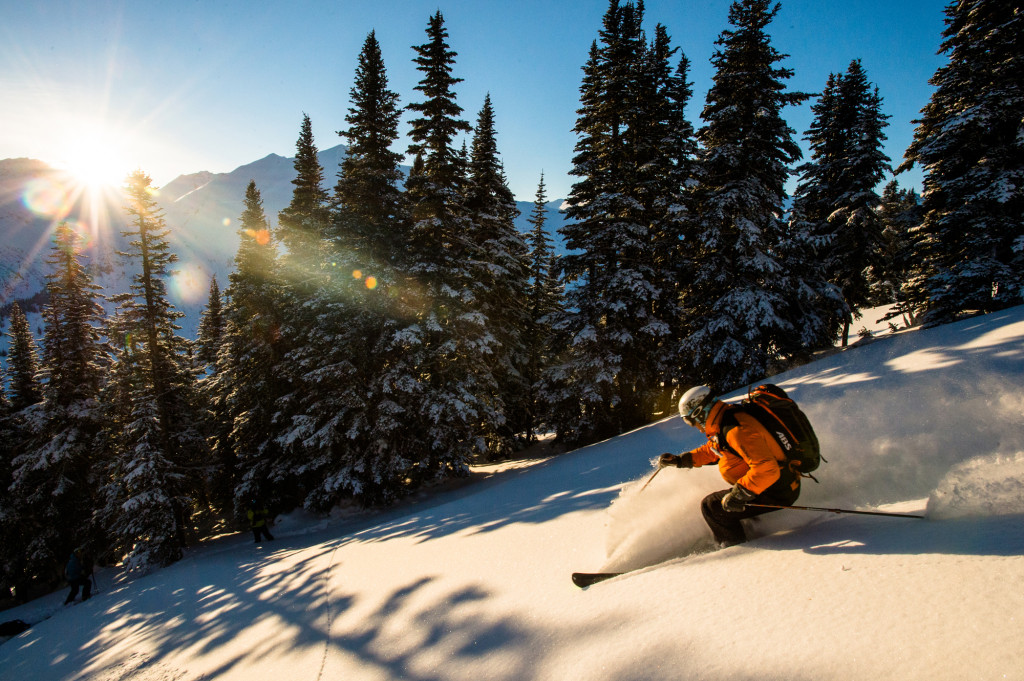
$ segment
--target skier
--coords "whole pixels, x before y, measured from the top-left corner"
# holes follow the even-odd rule
[[[83,548],[79,547],[74,550],[70,556],[65,569],[65,576],[70,586],[70,591],[64,603],[66,605],[73,603],[81,587],[82,593],[82,601],[89,599],[91,595],[91,583],[93,568],[92,560],[85,555]]]
[[[265,506],[253,498],[250,502],[247,515],[254,538],[256,544],[260,543],[261,535],[265,536],[266,540],[273,540],[274,538],[269,531],[268,524],[269,512]]]
[[[800,475],[791,469],[779,444],[759,422],[740,408],[716,399],[708,386],[697,386],[687,391],[679,401],[679,410],[684,422],[702,431],[709,441],[700,447],[678,455],[669,453],[662,454],[658,460],[659,467],[673,466],[681,468],[691,468],[717,462],[722,477],[733,487],[709,494],[701,503],[702,514],[721,548],[745,542],[747,538],[741,520],[763,514],[776,509],[747,506],[750,502],[789,506],[796,501],[800,492]]]

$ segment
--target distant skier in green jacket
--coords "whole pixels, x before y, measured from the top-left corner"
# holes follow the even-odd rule
[[[260,543],[262,534],[268,540],[273,540],[274,538],[269,531],[268,525],[269,511],[265,506],[254,499],[251,500],[247,511],[247,515],[251,529],[253,533],[255,543]]]

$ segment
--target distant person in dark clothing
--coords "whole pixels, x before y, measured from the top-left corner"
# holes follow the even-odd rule
[[[65,576],[70,586],[70,591],[65,601],[65,605],[72,603],[78,595],[80,588],[82,592],[82,601],[89,599],[91,595],[93,566],[92,561],[80,547],[72,552],[65,569]]]
[[[252,499],[247,514],[250,526],[254,536],[255,543],[260,543],[262,534],[268,540],[273,540],[274,538],[269,531],[268,524],[269,512],[265,506]]]

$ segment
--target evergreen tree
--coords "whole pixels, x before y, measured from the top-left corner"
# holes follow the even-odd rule
[[[664,191],[679,197],[680,189],[666,185],[678,176],[661,173],[673,161],[662,158],[659,146],[670,133],[670,86],[663,67],[672,52],[663,30],[649,49],[642,29],[643,4],[612,0],[604,17],[599,43],[593,44],[581,87],[581,104],[575,129],[578,136],[573,174],[581,178],[572,188],[566,213],[576,221],[560,228],[570,252],[560,260],[567,291],[566,313],[555,327],[570,339],[565,363],[551,368],[550,384],[564,387],[550,398],[560,414],[559,434],[577,442],[603,437],[640,425],[652,414],[664,370],[661,354],[672,328],[657,312],[667,313],[672,280],[663,289],[655,263],[655,243],[676,230],[667,218]]]
[[[65,559],[75,547],[88,539],[92,515],[96,502],[94,497],[101,422],[97,399],[107,363],[98,328],[102,319],[102,308],[98,301],[98,289],[81,260],[80,237],[66,222],[56,226],[53,251],[46,261],[53,268],[47,275],[48,302],[43,311],[45,322],[42,367],[44,401],[25,413],[27,440],[22,453],[13,462],[11,491],[15,508],[28,541],[18,548],[25,553],[27,576],[59,574]]]
[[[678,50],[672,47],[665,27],[658,25],[647,55],[649,98],[657,105],[650,107],[649,131],[645,136],[651,148],[643,165],[646,176],[644,201],[650,206],[655,292],[654,317],[666,325],[668,332],[651,363],[657,367],[663,389],[656,410],[664,414],[674,400],[673,389],[685,389],[690,382],[682,383],[687,373],[680,351],[681,342],[689,333],[682,323],[684,318],[682,307],[690,298],[689,283],[692,279],[692,263],[696,255],[697,213],[694,189],[698,184],[697,143],[694,128],[684,115],[692,95],[692,86],[687,80],[690,62],[684,54],[680,54],[675,71],[671,67],[670,60]]]
[[[294,186],[291,202],[279,214],[278,237],[285,250],[282,259],[285,280],[299,304],[306,302],[319,287],[325,264],[324,254],[327,219],[328,193],[323,189],[324,173],[319,161],[309,116],[304,114],[296,149],[294,168],[297,176],[291,181]]]
[[[524,238],[515,227],[514,220],[519,215],[514,196],[509,188],[498,151],[493,109],[489,94],[479,114],[468,163],[466,206],[474,222],[473,238],[476,296],[475,310],[487,319],[487,331],[493,339],[493,351],[489,358],[489,369],[497,382],[497,394],[493,396],[496,410],[501,412],[496,432],[489,433],[488,453],[493,458],[505,458],[513,451],[515,437],[527,430],[529,419],[528,394],[525,376],[527,310],[525,297],[528,281],[528,251]]]
[[[198,349],[197,356],[202,366],[214,367],[217,359],[224,332],[224,324],[223,309],[219,286],[214,275],[211,280],[207,305],[200,318],[197,341]]]
[[[12,478],[13,459],[21,447],[21,435],[14,419],[12,406],[6,394],[7,373],[0,364],[0,441],[6,444],[0,448],[0,593],[9,594],[12,588],[16,589],[18,597],[24,595],[21,590],[26,582],[26,557],[22,549],[29,539],[25,526],[15,506],[13,497],[9,490]]]
[[[913,298],[922,277],[921,263],[917,256],[918,246],[918,231],[923,218],[919,197],[913,189],[901,190],[896,180],[891,180],[882,193],[880,215],[884,226],[880,264],[874,269],[871,285],[876,305],[895,304],[886,318],[902,316],[906,327],[917,323],[924,301]]]
[[[802,157],[791,130],[781,116],[782,107],[804,101],[808,95],[786,91],[784,82],[793,72],[777,65],[784,57],[772,45],[765,29],[779,11],[779,5],[768,0],[751,0],[730,5],[729,20],[734,28],[721,32],[712,61],[716,71],[702,114],[705,125],[697,134],[703,146],[700,190],[701,230],[696,241],[703,248],[694,260],[693,287],[686,309],[686,322],[693,331],[684,344],[698,380],[722,391],[765,377],[771,360],[794,345],[808,342],[800,333],[812,327],[796,314],[805,308],[789,296],[803,289],[799,270],[781,259],[776,249],[786,235],[782,220],[788,165]]]
[[[457,104],[453,87],[462,80],[451,76],[456,53],[450,49],[443,17],[439,11],[428,20],[427,43],[415,47],[417,68],[423,75],[416,88],[425,98],[406,107],[416,115],[411,122],[409,153],[421,158],[422,168],[410,176],[406,185],[410,206],[409,257],[407,271],[414,283],[419,301],[408,301],[417,314],[392,341],[407,350],[401,375],[389,379],[404,386],[403,395],[417,400],[416,414],[407,414],[406,428],[412,427],[416,439],[402,444],[402,453],[417,463],[410,476],[414,483],[467,473],[471,457],[486,451],[485,433],[495,432],[500,415],[488,398],[498,390],[485,358],[493,352],[494,339],[488,334],[488,320],[476,310],[478,290],[474,283],[472,224],[464,204],[465,174],[454,140],[460,132],[470,132],[469,124],[459,118],[463,109]],[[410,386],[408,377],[415,377],[420,384]]]
[[[791,219],[794,229],[808,231],[818,245],[815,251],[827,279],[842,290],[847,309],[842,321],[842,342],[846,345],[852,320],[860,316],[859,309],[871,303],[870,269],[879,265],[883,225],[877,210],[880,200],[875,188],[890,169],[889,160],[882,150],[887,116],[881,113],[877,88],[872,89],[859,60],[854,60],[845,75],[832,74],[818,103],[814,106],[815,120],[807,135],[812,152],[811,161],[800,168],[802,178],[794,197]]]
[[[11,446],[16,440],[14,433],[13,414],[12,406],[7,394],[7,379],[6,372],[2,364],[0,364],[0,436],[3,442],[9,443],[0,456],[0,498],[3,498],[10,483],[10,466],[16,447]]]
[[[214,487],[219,498],[233,493],[235,511],[240,519],[250,499],[260,498],[273,507],[283,507],[282,486],[274,483],[289,477],[289,470],[276,436],[281,428],[276,418],[278,400],[288,391],[289,385],[278,369],[283,361],[284,343],[281,332],[282,314],[277,249],[263,207],[261,195],[253,180],[246,187],[244,209],[239,220],[239,247],[235,257],[235,270],[230,274],[224,311],[224,331],[217,372],[212,389],[225,415],[225,428],[214,437],[214,452],[224,471]]]
[[[322,395],[316,373],[321,360],[317,343],[333,330],[324,327],[325,308],[335,302],[324,292],[331,286],[328,265],[332,260],[327,241],[330,218],[327,193],[323,188],[324,172],[319,162],[309,117],[305,115],[296,147],[294,188],[290,204],[279,213],[278,235],[285,252],[280,256],[282,284],[281,299],[283,348],[285,352],[277,371],[289,384],[289,390],[278,402],[280,429],[278,437],[289,463],[275,474],[273,493],[287,509],[302,502],[313,483],[313,462],[320,454],[312,439],[316,433],[314,419],[309,413],[310,403]]]
[[[114,559],[124,557],[124,564],[129,571],[147,571],[154,566],[165,565],[180,559],[186,540],[185,513],[191,505],[185,473],[180,463],[170,458],[159,408],[159,397],[146,375],[146,357],[130,343],[120,349],[110,383],[104,390],[104,398],[120,402],[108,402],[105,434],[110,441],[116,443],[106,473],[107,484],[103,490],[106,502],[98,518],[110,534],[109,549]]]
[[[417,213],[431,213],[447,216],[461,211],[459,198],[462,179],[458,153],[453,145],[457,134],[471,131],[469,124],[460,118],[463,108],[457,104],[453,87],[463,80],[452,75],[454,60],[457,55],[447,43],[448,35],[442,15],[439,11],[429,19],[427,31],[428,43],[412,48],[418,53],[414,61],[423,77],[415,89],[422,94],[424,101],[411,103],[406,107],[416,115],[411,123],[409,154],[422,156],[424,165],[419,184],[426,183],[423,187],[416,186]]]
[[[14,303],[11,309],[11,319],[8,334],[10,338],[8,361],[10,377],[10,396],[11,406],[14,411],[20,411],[42,400],[42,388],[39,376],[39,355],[37,345],[26,317],[18,304]]]
[[[941,51],[950,59],[929,81],[936,88],[923,113],[901,170],[918,162],[925,171],[922,196],[924,213],[921,247],[927,270],[919,297],[929,299],[925,323],[941,323],[955,319],[960,314],[975,311],[987,312],[1022,303],[1024,296],[1024,129],[1020,118],[1024,103],[1024,53],[1020,37],[1024,29],[1024,14],[1019,3],[994,0],[965,0],[949,4]]]
[[[404,416],[417,410],[419,399],[405,394],[405,388],[416,383],[407,375],[396,381],[393,373],[410,359],[395,335],[413,315],[408,309],[410,287],[404,272],[406,264],[406,201],[401,189],[401,156],[390,150],[398,138],[398,95],[388,89],[388,81],[375,34],[369,34],[360,55],[347,120],[349,127],[341,133],[348,142],[348,157],[343,161],[336,190],[337,205],[335,250],[347,255],[356,278],[339,269],[338,287],[354,302],[335,347],[336,367],[346,367],[351,373],[347,383],[360,389],[339,391],[336,412],[347,415],[345,421],[330,425],[336,438],[347,440],[347,446],[334,449],[311,505],[326,506],[349,494],[366,504],[391,501],[401,495],[413,460],[401,445],[405,430],[411,428]]]
[[[400,253],[404,243],[404,235],[401,230],[403,214],[401,155],[390,149],[398,138],[398,124],[400,119],[399,96],[388,88],[388,80],[380,49],[374,33],[367,36],[360,54],[353,87],[350,91],[351,107],[346,118],[348,128],[338,133],[348,142],[347,155],[342,162],[335,193],[339,207],[337,220],[342,226],[339,237],[346,240],[345,246],[358,251],[360,262],[377,270],[396,264],[392,260]],[[384,284],[382,271],[377,274],[379,283]]]
[[[0,364],[0,434],[6,434],[12,413],[12,406],[8,398],[6,386],[7,382],[6,373],[2,364]],[[0,491],[6,490],[6,486],[2,486]],[[3,441],[9,441],[5,436]],[[1,466],[4,459],[0,459]],[[0,483],[4,482],[0,479]]]
[[[538,428],[548,420],[547,409],[541,395],[551,391],[545,390],[542,380],[545,372],[562,353],[556,343],[556,337],[552,325],[561,311],[562,290],[558,277],[558,258],[554,248],[552,239],[547,229],[547,197],[543,173],[539,181],[535,200],[528,222],[533,227],[527,237],[530,261],[529,271],[530,277],[527,289],[527,325],[525,335],[527,358],[524,377],[526,382],[526,403],[529,410],[525,431],[527,443],[532,441]]]
[[[110,297],[118,306],[118,314],[111,324],[120,341],[115,386],[107,395],[124,402],[107,406],[124,428],[110,433],[111,460],[104,513],[118,552],[126,552],[128,567],[143,569],[177,560],[190,536],[202,481],[201,468],[208,463],[208,451],[200,426],[205,420],[198,403],[195,379],[188,360],[189,343],[178,335],[175,321],[183,315],[168,301],[164,279],[176,259],[167,242],[169,231],[150,190],[151,180],[142,170],[130,174],[125,188],[130,226],[122,234],[130,240],[128,250],[120,254],[136,270],[128,293]]]
[[[218,369],[218,359],[223,341],[225,323],[222,299],[216,276],[212,276],[207,304],[201,315],[197,334],[195,359],[197,363],[196,370],[199,375],[197,387],[203,401],[208,407],[208,419],[204,431],[211,446],[216,447],[218,442],[223,439],[230,426],[227,422],[228,416],[222,394],[218,391],[215,376]],[[233,495],[230,488],[234,469],[232,460],[222,458],[209,470],[203,485],[199,508],[211,510],[212,514],[202,515],[210,524],[218,522],[229,512]]]
[[[6,373],[2,364],[0,364],[0,435],[4,436],[4,441],[8,442],[12,441],[8,437],[12,413],[12,406],[10,400],[8,399],[6,386],[7,382]],[[7,460],[0,456],[0,477],[6,469],[9,473],[9,466],[4,468],[5,464],[10,464]],[[0,493],[5,492],[7,487],[4,483],[4,479],[0,478]],[[11,452],[4,452],[8,457]]]

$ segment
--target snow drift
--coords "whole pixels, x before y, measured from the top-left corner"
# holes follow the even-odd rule
[[[1024,679],[1019,644],[1024,630],[1024,398],[1024,307],[939,328],[902,332],[772,377],[798,400],[816,427],[826,458],[817,483],[806,483],[799,504],[928,514],[926,520],[784,511],[761,517],[748,544],[710,553],[697,503],[704,493],[724,486],[714,469],[664,470],[641,492],[655,456],[698,446],[702,437],[675,417],[552,459],[478,468],[479,482],[378,515],[313,519],[297,514],[277,523],[277,541],[257,549],[248,534],[229,535],[197,546],[182,562],[130,582],[110,570],[99,574],[100,594],[88,602],[62,610],[63,591],[3,614],[35,625],[0,646],[0,675],[5,679],[118,681],[323,679],[677,681],[840,679],[858,681],[897,680]],[[635,572],[582,591],[569,584],[570,571],[637,568]]]

